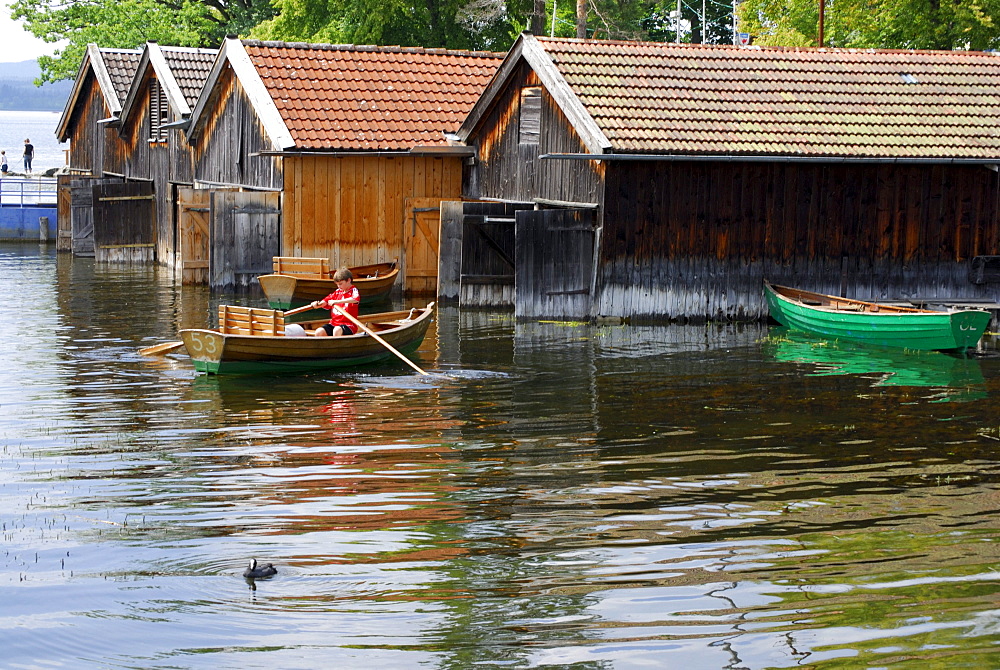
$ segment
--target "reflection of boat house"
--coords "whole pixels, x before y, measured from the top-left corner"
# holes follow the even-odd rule
[[[333,265],[359,265],[400,259],[405,289],[411,293],[436,290],[439,202],[460,197],[467,147],[450,145],[444,134],[458,126],[502,60],[497,54],[414,48],[313,45],[226,39],[186,129],[195,154],[195,190],[181,193],[180,218],[182,237],[193,231],[182,251],[184,267],[208,267],[208,282],[214,286],[250,286],[257,275],[270,272],[272,255],[326,257]],[[200,281],[204,278],[185,272],[185,281]]]
[[[465,198],[498,201],[446,204],[442,226],[441,297],[465,304],[513,303],[517,317],[591,318],[606,315],[635,319],[760,317],[766,314],[762,279],[865,299],[936,298],[994,299],[996,273],[969,271],[989,267],[988,256],[1000,253],[997,166],[1000,162],[1000,105],[994,93],[1000,82],[1000,57],[974,52],[891,52],[684,45],[535,38],[523,34],[457,134],[478,153]]]
[[[101,49],[91,43],[87,49],[74,85],[56,130],[57,139],[61,142],[69,141],[68,164],[70,174],[59,176],[59,204],[57,249],[81,255],[93,255],[93,221],[88,202],[73,212],[71,202],[72,182],[77,181],[77,191],[80,197],[90,194],[90,180],[103,178],[106,169],[115,173],[113,158],[121,155],[120,140],[116,132],[109,130],[108,126],[116,123],[141,56],[141,51],[125,49]]]

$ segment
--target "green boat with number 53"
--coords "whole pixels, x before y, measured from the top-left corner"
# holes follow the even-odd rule
[[[765,281],[765,295],[772,318],[789,329],[806,332],[832,339],[843,339],[881,346],[918,350],[963,351],[976,347],[991,319],[989,311],[977,309],[947,310],[939,311],[861,301],[775,285]]]

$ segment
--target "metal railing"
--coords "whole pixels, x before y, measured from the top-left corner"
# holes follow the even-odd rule
[[[48,205],[55,206],[57,202],[57,179],[45,177],[1,177],[0,182],[0,204],[7,206],[18,206],[23,207],[27,206]]]

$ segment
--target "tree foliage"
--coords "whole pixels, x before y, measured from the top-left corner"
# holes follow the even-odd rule
[[[165,45],[199,47],[217,47],[226,34],[244,32],[275,13],[267,0],[77,0],[67,3],[57,0],[18,0],[11,5],[11,18],[23,21],[26,29],[46,42],[55,43],[67,40],[67,46],[57,49],[54,56],[40,56],[41,82],[75,77],[88,43],[95,43],[104,48],[142,48],[147,41],[153,40]]]
[[[41,58],[42,82],[74,77],[88,42],[104,47],[141,48],[148,39],[169,45],[217,48],[226,34],[286,41],[396,45],[504,51],[528,25],[535,5],[546,8],[545,33],[568,38],[576,35],[576,0],[409,0],[70,0],[17,0],[12,6],[12,18],[23,20],[28,31],[49,42],[69,41],[55,56]],[[588,36],[604,39],[634,39],[675,40],[677,35],[676,0],[586,0]],[[715,0],[705,0],[708,43],[730,43],[731,6]],[[700,9],[696,2],[682,4],[682,41],[702,41]],[[776,2],[782,0],[752,0],[759,2]]]
[[[824,20],[824,45],[847,48],[885,48],[950,50],[959,49],[985,50],[1000,47],[1000,0],[826,0]],[[738,8],[740,31],[751,33],[756,44],[782,46],[816,46],[818,42],[818,0],[745,0]]]

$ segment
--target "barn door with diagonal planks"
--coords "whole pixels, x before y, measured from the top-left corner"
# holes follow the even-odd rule
[[[179,231],[182,279],[182,284],[208,284],[210,237],[210,217],[211,191],[206,189],[180,188],[178,192],[178,231]]]
[[[85,257],[94,257],[95,253],[94,240],[94,206],[93,187],[99,184],[122,183],[122,178],[97,178],[89,177],[72,180],[70,184],[71,198],[70,210],[71,214],[70,228],[71,234],[71,248],[74,256]]]
[[[442,198],[436,197],[415,197],[406,199],[406,210],[404,224],[404,252],[405,292],[410,295],[419,294],[435,294],[437,289],[438,253],[439,249],[440,205]]]

